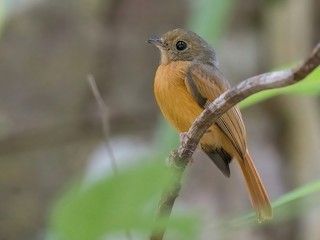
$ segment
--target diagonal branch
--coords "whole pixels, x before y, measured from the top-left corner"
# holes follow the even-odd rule
[[[164,214],[169,218],[172,208],[181,188],[181,181],[182,175],[187,165],[201,138],[208,128],[223,114],[232,107],[249,96],[264,90],[278,88],[294,84],[302,80],[320,65],[320,43],[318,43],[309,57],[300,65],[292,69],[288,70],[266,73],[249,78],[240,83],[236,86],[227,91],[222,94],[214,101],[200,114],[184,137],[180,142],[180,146],[177,152],[169,157],[172,161],[172,165],[178,168],[177,181],[171,191],[167,192],[167,197],[161,199],[157,218],[163,217]],[[150,240],[162,240],[166,229],[154,231],[151,235]]]

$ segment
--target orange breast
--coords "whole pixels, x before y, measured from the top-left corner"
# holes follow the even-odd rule
[[[172,62],[172,63],[165,65],[164,64],[159,66],[156,73],[154,85],[154,91],[157,102],[164,116],[171,125],[180,132],[187,132],[196,118],[200,115],[203,110],[197,103],[188,91],[184,82],[185,76],[190,63],[186,62]],[[207,133],[206,132],[200,141],[201,145],[216,147],[218,148],[225,145],[225,150],[229,152],[233,152],[235,151],[227,136],[223,134],[217,125],[213,124],[209,129]]]
[[[203,111],[202,110],[187,90],[185,83],[184,84],[185,75],[190,63],[182,61],[177,61],[165,65],[163,64],[158,67],[155,78],[154,87],[154,91],[156,100],[164,116],[174,128],[175,128],[180,132],[186,132],[199,114]]]

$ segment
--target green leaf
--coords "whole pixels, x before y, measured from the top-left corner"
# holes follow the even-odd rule
[[[229,0],[201,0],[197,1],[192,1],[192,11],[190,16],[188,25],[190,29],[196,32],[203,37],[208,41],[212,42],[216,42],[221,34],[222,30],[226,27],[228,17],[231,11],[230,10],[232,6],[233,1]]]
[[[154,226],[154,217],[156,206],[160,193],[172,183],[174,177],[173,172],[168,170],[163,163],[158,161],[144,162],[143,163],[123,171],[118,176],[109,177],[88,186],[79,185],[75,186],[64,196],[58,202],[54,207],[51,219],[51,230],[54,236],[63,240],[90,240],[101,239],[102,236],[107,236],[123,232],[125,234],[126,228],[143,233],[149,233]],[[188,236],[196,233],[194,218],[186,217],[184,221],[180,221],[174,218],[170,221],[169,228],[180,233],[184,239],[190,239]]]
[[[6,2],[4,1],[0,1],[0,34],[1,34],[3,27],[4,24],[7,16],[7,11],[8,11]]]
[[[274,219],[268,223],[271,224],[298,216],[311,209],[313,209],[318,206],[320,195],[315,193],[320,193],[320,180],[307,184],[288,193],[282,196],[272,204],[274,212]],[[261,227],[266,225],[264,224],[258,224],[254,212],[232,220],[228,219],[221,222],[216,225],[217,229],[223,229],[228,232],[237,230],[238,229],[242,229],[245,227]]]
[[[303,80],[296,84],[286,87],[275,89],[263,91],[259,93],[253,95],[249,97],[244,100],[239,104],[240,108],[244,108],[275,96],[283,94],[289,94],[310,95],[319,95],[320,93],[320,67],[318,67],[309,75]]]
[[[320,180],[317,180],[317,181],[310,183],[302,187],[296,189],[284,195],[274,202],[273,207],[276,208],[280,207],[288,203],[302,198],[317,192],[320,192]]]

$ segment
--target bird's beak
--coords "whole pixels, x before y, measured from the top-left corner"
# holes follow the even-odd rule
[[[148,43],[153,44],[157,46],[162,46],[163,42],[162,38],[149,38],[151,39],[147,40]]]

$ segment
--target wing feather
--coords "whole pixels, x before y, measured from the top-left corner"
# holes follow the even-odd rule
[[[197,102],[202,108],[205,108],[213,101],[224,92],[230,88],[229,85],[217,68],[210,66],[204,66],[200,64],[193,64],[189,69],[188,73],[186,76],[185,83],[188,90]],[[220,117],[216,122],[218,126],[228,137],[239,154],[240,156],[244,156],[246,152],[246,134],[240,111],[237,107],[233,107]]]

